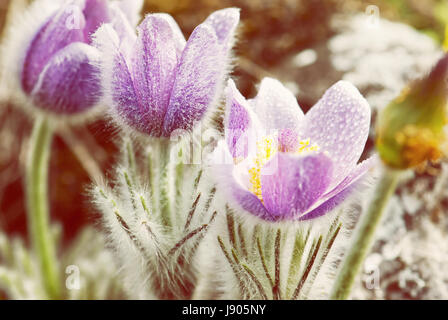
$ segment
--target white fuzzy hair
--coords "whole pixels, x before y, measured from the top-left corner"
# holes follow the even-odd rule
[[[180,249],[172,251],[174,247],[190,233],[209,223],[212,219],[214,207],[213,201],[214,195],[213,187],[204,179],[198,179],[199,166],[186,167],[181,177],[176,176],[175,163],[169,162],[168,180],[159,180],[162,184],[166,182],[173,188],[168,200],[173,209],[170,218],[172,225],[165,225],[160,212],[161,203],[153,206],[150,187],[160,188],[158,180],[156,185],[151,185],[148,169],[148,156],[158,158],[144,142],[133,143],[134,139],[124,136],[122,144],[121,158],[113,174],[112,188],[104,182],[98,181],[91,189],[93,200],[103,217],[103,223],[108,235],[109,242],[114,249],[121,268],[121,274],[130,297],[139,299],[174,298],[182,298],[181,285],[189,283],[195,285],[201,269],[198,264],[196,251],[205,238],[208,227],[201,229],[181,245]],[[179,258],[185,262],[183,266],[176,264]],[[159,173],[151,172],[157,179],[161,178]],[[195,206],[195,214],[189,214],[191,208]],[[147,209],[144,208],[140,199],[144,199]],[[154,168],[157,170],[160,163],[156,161]],[[167,296],[157,290],[173,294]],[[177,181],[180,189],[175,189]],[[159,150],[154,145],[152,150]],[[162,200],[157,196],[156,202]],[[185,227],[188,219],[189,227]],[[119,214],[121,221],[115,213]]]

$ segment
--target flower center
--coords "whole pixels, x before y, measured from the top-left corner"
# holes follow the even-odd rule
[[[255,159],[253,167],[249,169],[250,182],[251,186],[249,190],[251,192],[255,195],[263,202],[262,196],[260,176],[261,169],[272,157],[276,153],[278,149],[276,136],[267,136],[257,143],[257,147]]]
[[[263,204],[262,190],[261,185],[261,170],[266,163],[278,152],[282,150],[278,142],[278,139],[276,135],[270,135],[257,142],[257,147],[255,159],[254,166],[249,169],[249,176],[250,186],[249,191],[258,197]],[[311,145],[310,139],[305,139],[303,140],[299,140],[296,149],[289,153],[297,154],[301,154],[309,152],[314,152],[319,150],[319,146],[315,144]]]
[[[295,154],[301,154],[307,152],[317,151],[320,149],[318,145],[315,144],[311,145],[309,137],[308,139],[299,141],[299,146],[297,150],[296,149]]]

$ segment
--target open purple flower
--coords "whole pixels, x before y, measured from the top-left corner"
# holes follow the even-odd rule
[[[149,14],[139,26],[137,36],[132,30],[128,30],[128,38],[120,40],[115,31],[106,25],[97,32],[97,40],[104,54],[103,85],[106,91],[108,103],[112,106],[112,112],[117,120],[145,134],[155,137],[169,137],[176,130],[191,130],[196,122],[202,120],[217,101],[229,67],[229,56],[239,18],[239,10],[232,8],[215,11],[201,24],[195,28],[187,42],[173,18],[167,14]]]
[[[30,10],[36,12],[43,11],[42,14],[37,14],[40,25],[25,45],[25,55],[20,63],[20,83],[24,92],[31,100],[33,105],[48,112],[60,115],[77,114],[88,110],[97,105],[101,98],[101,84],[98,65],[100,61],[100,52],[92,45],[92,35],[100,25],[106,22],[117,23],[124,14],[119,7],[132,0],[112,2],[105,0],[76,0],[67,2],[54,2],[50,14],[46,13],[45,1],[37,1]]]
[[[333,209],[347,198],[373,163],[372,158],[357,165],[368,136],[370,121],[370,109],[367,102],[353,85],[344,81],[340,81],[333,85],[305,116],[301,110],[294,96],[277,80],[265,78],[262,82],[257,96],[251,100],[245,100],[230,79],[227,89],[225,125],[225,141],[221,141],[214,153],[212,161],[219,161],[218,156],[231,160],[231,165],[214,164],[214,169],[220,172],[219,182],[238,206],[256,216],[269,221],[294,220],[306,220],[321,216]]]

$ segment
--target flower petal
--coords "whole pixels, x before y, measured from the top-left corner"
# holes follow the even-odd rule
[[[233,197],[234,197],[241,207],[241,208],[262,219],[270,221],[274,221],[276,220],[267,210],[263,204],[255,195],[243,188],[239,185],[235,183],[232,188]]]
[[[92,107],[98,103],[101,97],[100,72],[97,65],[100,59],[100,54],[98,50],[84,43],[77,42],[69,45],[60,51],[51,59],[42,72],[33,92],[31,93],[34,103],[39,107],[43,109],[61,114],[71,114],[84,111]]]
[[[147,134],[154,136],[160,136],[162,132],[162,127],[164,118],[168,105],[172,88],[175,80],[175,72],[178,62],[178,44],[175,40],[172,26],[165,14],[153,14],[147,16],[138,29],[138,38],[134,48],[134,52],[131,63],[132,76],[136,95],[140,106],[138,112],[140,116],[141,120],[145,122],[144,126]]]
[[[73,19],[73,10],[68,10],[72,4],[68,4],[59,9],[39,30],[34,37],[30,45],[26,50],[28,50],[24,60],[21,78],[22,86],[26,93],[30,94],[36,84],[40,74],[50,59],[60,50],[70,44],[77,41],[84,42],[84,34],[82,28],[72,28],[67,27],[67,23]],[[81,14],[78,21],[80,26],[83,27],[85,24],[84,16]]]
[[[294,152],[299,148],[300,144],[299,139],[299,135],[297,131],[292,129],[283,129],[279,131],[278,137],[279,149],[283,152]]]
[[[110,24],[117,35],[118,39],[117,47],[118,47],[126,60],[130,60],[132,55],[134,44],[136,43],[137,37],[134,27],[130,23],[127,19],[125,15],[119,8],[115,6],[110,7],[111,20]]]
[[[188,41],[179,63],[175,81],[164,122],[163,129],[163,136],[169,137],[173,131],[178,129],[185,130],[191,130],[195,122],[201,120],[208,108],[217,98],[218,89],[221,85],[224,77],[224,72],[227,63],[216,36],[212,28],[206,24],[202,24],[195,28]]]
[[[187,43],[179,64],[177,74],[164,124],[163,135],[167,137],[176,129],[191,130],[195,123],[203,118],[209,107],[214,104],[219,97],[220,90],[229,66],[228,62],[236,27],[239,21],[239,9],[231,8],[217,11],[213,13],[193,31]]]
[[[184,36],[179,26],[172,16],[168,14],[160,13],[157,14],[157,16],[164,18],[171,28],[173,36],[174,45],[176,49],[176,54],[179,60],[186,45],[186,41]]]
[[[316,103],[306,115],[301,132],[304,138],[309,138],[313,144],[317,144],[321,151],[328,152],[334,163],[333,180],[330,187],[338,185],[353,169],[362,153],[369,133],[370,121],[370,108],[367,102],[353,85],[346,81],[339,81],[327,90],[321,100]]]
[[[110,105],[110,111],[114,114],[117,121],[122,122],[142,132],[148,132],[150,129],[144,119],[140,111],[140,107],[126,58],[126,54],[122,51],[128,47],[120,47],[120,37],[111,24],[105,24],[96,31],[95,36],[95,46],[99,48],[102,54],[101,67],[101,72],[102,84],[105,90],[106,104]]]
[[[256,139],[254,125],[254,116],[248,106],[247,102],[237,89],[233,80],[229,79],[226,91],[226,112],[224,122],[225,136],[230,152],[233,158],[238,158],[243,159],[248,156],[250,144],[256,144]]]
[[[376,164],[378,160],[376,156],[375,156],[368,159],[357,165],[355,169],[336,187],[322,197],[322,201],[316,206],[307,213],[300,217],[299,220],[307,220],[319,217],[334,209],[350,196],[359,183],[365,176],[368,171]]]
[[[208,166],[212,166],[210,172],[213,172],[213,177],[220,187],[219,190],[225,194],[225,198],[231,203],[252,214],[266,220],[271,220],[269,213],[258,198],[253,194],[247,190],[241,182],[241,178],[239,175],[239,165],[235,166],[233,163],[233,158],[230,153],[225,142],[221,140],[208,160]]]
[[[314,204],[325,192],[331,181],[332,169],[332,161],[323,153],[300,156],[280,152],[268,163],[261,170],[261,187],[264,204],[272,217],[276,220],[290,219],[299,215],[304,212]]]
[[[240,10],[236,8],[228,8],[213,12],[205,21],[204,23],[210,25],[214,29],[219,43],[223,45],[226,52],[231,47],[231,43],[234,37],[235,30],[238,24],[240,15],[239,12]]]
[[[378,161],[378,157],[376,155],[371,157],[356,165],[354,169],[341,183],[332,190],[323,196],[324,199],[327,199],[337,194],[365,175],[366,173],[376,165]]]
[[[84,31],[85,38],[89,44],[92,42],[92,36],[95,31],[104,23],[110,22],[110,15],[107,0],[86,0],[85,5],[83,12],[86,22],[85,26]]]
[[[141,17],[140,18],[140,13],[144,3],[144,0],[121,0],[118,4],[118,6],[125,15],[127,19],[130,23],[133,26],[137,25]]]
[[[317,207],[301,217],[297,220],[303,221],[317,218],[324,215],[334,209],[347,199],[351,195],[353,191],[357,184],[352,184]]]
[[[301,121],[304,117],[304,115],[299,105],[298,105],[296,97],[277,80],[272,78],[264,78],[261,83],[257,96],[252,100],[250,102],[254,110],[264,127],[268,130],[279,130],[286,129],[297,130]]]

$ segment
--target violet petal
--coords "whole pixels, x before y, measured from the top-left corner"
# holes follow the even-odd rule
[[[254,141],[250,141],[249,132],[252,120],[250,116],[247,103],[244,97],[240,93],[236,87],[234,82],[230,78],[226,90],[226,114],[224,122],[226,140],[231,154],[233,158],[246,158],[248,154],[249,143],[254,143]]]
[[[298,149],[300,145],[299,140],[299,135],[297,131],[292,129],[281,129],[278,135],[278,137],[279,149],[283,152],[294,152]]]
[[[145,126],[146,133],[153,136],[160,136],[162,132],[162,127],[175,77],[175,73],[178,62],[177,47],[171,24],[167,19],[167,15],[157,14],[152,15],[148,15],[138,28],[139,33],[137,41],[134,47],[134,54],[132,60],[132,76],[135,90],[140,106],[138,112],[140,120],[144,123],[138,126]],[[123,110],[128,118],[135,117],[124,110]],[[134,112],[134,110],[129,110],[129,113]]]
[[[344,201],[354,190],[358,185],[358,184],[365,176],[368,171],[376,164],[378,160],[376,156],[374,156],[357,165],[353,171],[337,186],[332,190],[321,197],[321,203],[316,206],[307,213],[300,217],[299,220],[306,220],[319,217],[332,210]]]
[[[224,141],[220,141],[208,161],[208,165],[213,166],[213,175],[220,187],[220,190],[225,193],[226,197],[237,206],[260,218],[267,220],[272,220],[272,218],[260,200],[243,185],[240,180],[245,178],[240,176],[240,167],[233,164],[233,158],[228,150],[227,145]]]
[[[116,119],[142,132],[148,132],[150,129],[140,113],[140,106],[138,101],[130,71],[127,64],[126,55],[123,51],[128,47],[120,47],[120,39],[119,35],[111,25],[107,24],[101,27],[95,34],[95,45],[101,50],[103,58],[102,61],[102,73],[103,83],[106,89],[111,106],[111,110],[117,115]]]
[[[219,89],[225,77],[228,66],[228,59],[236,27],[239,21],[239,10],[234,8],[215,11],[202,24],[195,28],[186,45],[179,64],[177,74],[163,128],[163,136],[168,137],[175,130],[191,130],[196,122],[202,120],[207,110],[215,101],[218,97]]]
[[[334,209],[347,199],[351,195],[353,191],[356,187],[356,183],[353,183],[346,188],[317,207],[306,214],[297,219],[301,221],[307,220],[314,219],[322,216]]]
[[[266,220],[270,221],[274,221],[277,219],[272,214],[268,212],[268,211],[260,200],[255,195],[239,186],[236,183],[232,189],[233,195],[235,199],[243,209],[260,218]]]
[[[99,63],[100,55],[98,50],[84,43],[77,42],[67,46],[54,55],[43,70],[35,87],[31,94],[34,102],[40,108],[61,114],[71,114],[84,111],[97,104],[101,96],[100,77],[100,72],[96,65]]]
[[[71,20],[73,14],[72,10],[67,10],[67,5],[56,12],[42,27],[35,35],[29,47],[23,64],[22,75],[22,87],[27,94],[30,94],[36,84],[40,74],[48,62],[57,52],[73,42],[84,42],[84,34],[82,29],[72,28],[67,28],[67,21]],[[80,26],[83,27],[85,24],[84,16],[80,15],[79,20]]]
[[[340,183],[353,169],[358,161],[364,149],[365,144],[368,137],[370,124],[370,108],[367,102],[353,85],[346,81],[339,81],[327,90],[322,98],[311,109],[306,115],[301,132],[304,138],[310,138],[312,144],[317,144],[321,151],[328,152],[334,163],[333,180],[330,187],[334,187]]]
[[[192,129],[196,121],[201,120],[210,104],[216,99],[218,88],[222,81],[226,61],[215,34],[211,27],[205,24],[202,24],[195,28],[188,41],[180,61],[163,126],[163,136],[169,137],[173,131],[179,129],[188,131]]]
[[[110,24],[117,35],[119,40],[117,46],[125,58],[125,59],[130,60],[133,50],[134,45],[137,40],[137,36],[135,31],[135,27],[130,23],[124,13],[118,8],[114,6],[111,6],[110,9],[111,20]],[[97,36],[95,34],[94,38]]]
[[[312,206],[325,192],[331,181],[332,169],[332,161],[324,153],[319,153],[303,156],[298,156],[280,152],[261,169],[261,182],[262,196],[265,206],[271,215],[278,220],[289,219],[298,216]]]
[[[296,98],[289,90],[284,87],[282,83],[275,79],[269,78],[264,78],[261,83],[257,96],[252,100],[250,102],[255,113],[264,127],[268,130],[276,129],[274,130],[288,129],[297,130],[300,123],[304,118],[303,112],[299,106]]]
[[[86,22],[85,26],[84,31],[86,42],[90,44],[92,41],[92,36],[95,31],[104,23],[110,22],[110,17],[107,0],[86,0],[85,5],[83,12]]]
[[[233,39],[235,31],[239,21],[239,9],[235,8],[228,8],[220,10],[214,12],[205,20],[204,24],[210,25],[215,31],[217,37],[220,44],[224,45],[224,50],[226,51],[231,48],[229,42]]]
[[[168,14],[160,13],[156,14],[155,15],[164,19],[170,25],[172,32],[174,44],[174,46],[176,49],[176,54],[179,60],[186,45],[186,41],[184,36],[179,26],[172,16]]]

